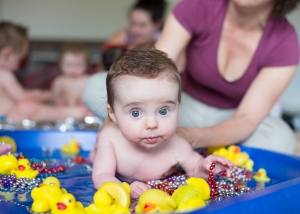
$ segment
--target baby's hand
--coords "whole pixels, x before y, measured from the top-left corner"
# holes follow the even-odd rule
[[[226,170],[228,178],[229,177],[231,176],[230,171],[230,167],[237,168],[232,162],[225,158],[220,156],[214,155],[209,155],[202,161],[201,168],[205,170],[202,171],[209,171],[212,163],[215,163],[214,174],[216,174],[223,170]]]
[[[0,155],[5,154],[12,151],[12,146],[9,144],[0,144]]]
[[[133,198],[139,198],[142,193],[147,190],[151,188],[150,185],[148,185],[145,183],[137,181],[134,181],[134,182],[130,184],[131,190],[130,196]]]

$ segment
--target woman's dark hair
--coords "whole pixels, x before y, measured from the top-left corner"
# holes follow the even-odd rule
[[[155,23],[163,20],[165,11],[167,5],[165,1],[166,0],[138,0],[133,6],[131,10],[137,9],[144,10],[150,13],[151,17],[151,20]]]
[[[272,15],[275,16],[284,16],[288,13],[295,9],[300,1],[300,0],[275,0],[275,4],[273,8]]]

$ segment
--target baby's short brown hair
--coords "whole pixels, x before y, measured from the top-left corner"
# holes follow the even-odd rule
[[[28,43],[27,28],[24,27],[20,25],[5,21],[1,21],[3,22],[0,22],[0,50],[1,50],[6,47],[9,47],[13,49],[13,51],[18,52],[22,51],[26,44]]]
[[[167,54],[159,50],[152,48],[135,48],[125,52],[114,62],[109,71],[106,80],[107,92],[108,100],[108,104],[113,108],[115,96],[114,83],[119,77],[127,75],[132,76],[151,79],[157,78],[163,76],[169,80],[177,84],[179,88],[178,93],[178,100],[180,103],[181,97],[181,79],[177,68],[172,59],[168,58]]]
[[[85,56],[85,59],[88,66],[90,60],[89,59],[89,50],[87,46],[81,43],[66,43],[62,45],[59,61],[61,63],[63,57],[66,53],[81,54]]]

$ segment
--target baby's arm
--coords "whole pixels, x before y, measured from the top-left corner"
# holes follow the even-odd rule
[[[24,89],[13,74],[8,71],[1,71],[1,82],[5,91],[14,101],[18,102],[22,101],[26,99],[26,94]]]
[[[17,80],[15,76],[11,73],[7,72],[3,72],[2,77],[2,81],[4,88],[7,93],[14,101],[18,102],[27,100],[46,101],[50,100],[52,96],[52,94],[48,92],[44,92],[40,90],[36,89],[32,90],[25,90]]]
[[[111,132],[107,132],[104,128],[100,133],[97,143],[97,148],[95,158],[93,164],[93,168],[92,177],[94,184],[95,188],[98,189],[101,185],[103,183],[107,181],[118,182],[116,183],[121,183],[115,176],[117,164],[113,145],[112,145],[110,136],[108,135],[112,134]]]
[[[200,177],[201,177],[207,180],[209,173],[210,167],[213,162],[216,164],[215,170],[215,174],[223,170],[227,170],[227,175],[230,176],[230,167],[234,167],[234,164],[225,158],[219,156],[213,155],[207,156],[209,157],[204,158],[199,154],[193,150],[189,143],[183,139],[179,137],[178,138],[178,145],[176,148],[176,154],[178,154],[178,158],[177,160],[179,164],[185,171],[189,176]]]

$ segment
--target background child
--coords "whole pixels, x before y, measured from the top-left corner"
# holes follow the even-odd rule
[[[52,88],[54,98],[56,105],[61,106],[77,106],[82,105],[81,96],[84,86],[89,76],[85,73],[88,67],[89,61],[89,53],[87,47],[82,44],[71,43],[73,44],[66,44],[63,46],[60,58],[60,67],[63,74],[55,78]]]
[[[14,72],[18,70],[20,62],[28,52],[28,43],[27,30],[22,26],[7,22],[0,22],[0,98],[1,102],[0,109],[0,115],[3,115],[14,120],[18,120],[29,119],[37,121],[51,121],[60,120],[69,117],[73,117],[79,119],[83,118],[87,112],[87,108],[57,108],[45,105],[39,102],[41,101],[49,99],[49,93],[36,90],[24,90],[14,75]]]
[[[131,197],[137,198],[144,191],[151,187],[144,183],[149,180],[161,179],[168,176],[175,170],[177,165],[181,166],[189,176],[208,178],[208,173],[211,163],[215,161],[217,170],[226,169],[229,175],[230,173],[229,168],[234,166],[231,162],[221,157],[212,155],[204,158],[194,151],[188,142],[181,138],[175,133],[177,125],[177,119],[179,104],[181,96],[181,82],[179,74],[175,65],[164,53],[158,50],[143,48],[145,49],[133,49],[126,52],[119,57],[112,66],[108,73],[106,81],[108,101],[107,108],[112,122],[103,127],[98,136],[96,155],[94,161],[92,177],[96,189],[104,182],[108,181],[121,182],[116,177],[131,183]]]

